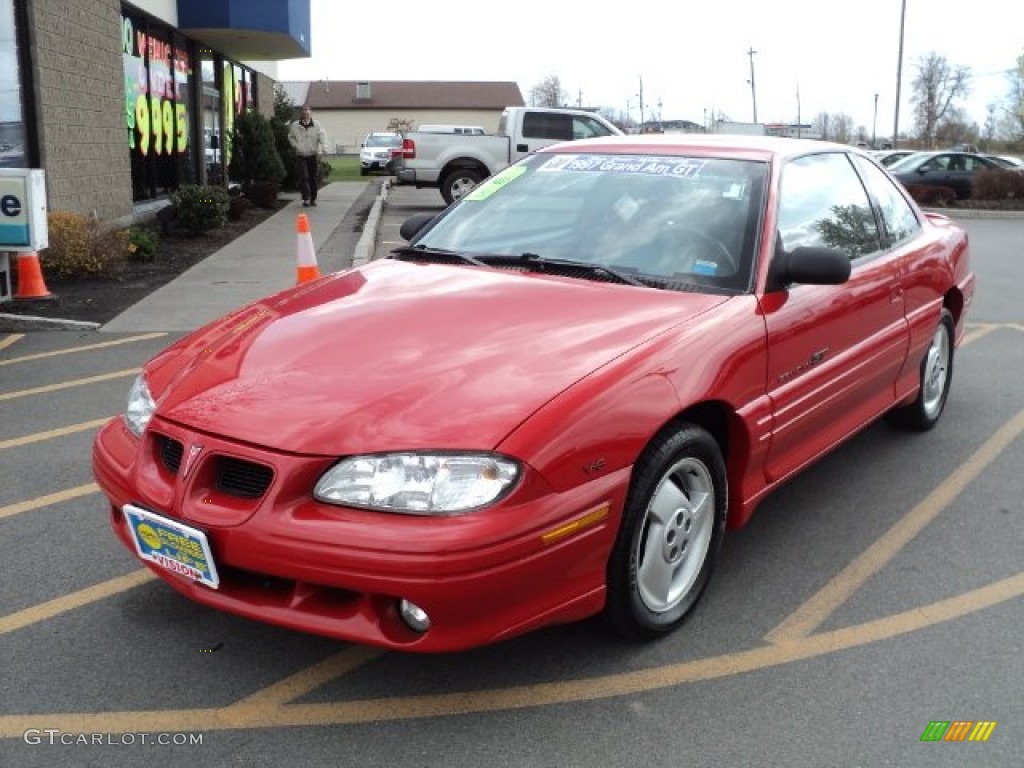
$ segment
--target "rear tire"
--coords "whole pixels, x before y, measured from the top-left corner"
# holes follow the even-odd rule
[[[480,172],[470,169],[456,169],[448,174],[444,179],[441,185],[441,193],[444,200],[449,205],[463,197],[479,184],[483,177]]]
[[[727,482],[724,462],[717,442],[705,429],[686,423],[677,430],[647,447],[635,466],[621,525],[608,565],[605,618],[612,631],[627,638],[644,639],[662,636],[677,628],[690,613],[708,583],[723,540],[727,506]]]
[[[953,368],[955,327],[952,315],[948,309],[943,308],[937,328],[920,364],[920,388],[917,396],[911,404],[893,409],[887,415],[887,420],[896,427],[915,431],[928,431],[936,425],[945,408],[952,380]]]

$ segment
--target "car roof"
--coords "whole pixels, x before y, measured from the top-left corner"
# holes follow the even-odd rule
[[[733,134],[631,134],[620,136],[611,136],[563,142],[543,148],[539,152],[571,153],[575,151],[605,152],[621,154],[656,154],[660,151],[682,151],[711,156],[729,156],[763,160],[782,159],[813,153],[842,151],[869,157],[869,152],[849,145],[817,140]]]

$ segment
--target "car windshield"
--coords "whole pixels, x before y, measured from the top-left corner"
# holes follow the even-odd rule
[[[397,135],[369,135],[366,140],[365,145],[368,147],[400,147],[402,143],[401,136]]]
[[[607,268],[655,287],[749,291],[768,166],[765,162],[719,158],[638,155],[537,153],[482,183],[412,243],[416,247],[468,256],[486,264],[489,257],[519,257],[535,260],[555,260]]]
[[[931,152],[915,152],[915,153],[907,155],[894,162],[888,166],[888,171],[895,172],[914,170],[935,155]]]

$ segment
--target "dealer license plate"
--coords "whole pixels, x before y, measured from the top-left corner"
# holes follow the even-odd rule
[[[129,504],[122,507],[129,524],[136,549],[141,558],[213,588],[218,588],[219,578],[206,534],[200,530],[141,508]]]

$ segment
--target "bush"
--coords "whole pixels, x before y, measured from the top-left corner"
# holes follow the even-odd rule
[[[322,186],[326,184],[329,177],[333,169],[331,163],[326,160],[321,158],[319,162],[318,186]]]
[[[297,190],[299,186],[299,180],[296,154],[288,138],[290,124],[296,117],[296,106],[280,84],[276,84],[274,88],[274,113],[270,121],[278,154],[282,161],[286,173],[281,183],[282,188],[288,190]]]
[[[159,235],[156,231],[146,228],[137,229],[133,228],[127,232],[128,242],[127,253],[129,260],[140,262],[150,262],[155,258],[159,239]]]
[[[44,269],[58,277],[73,277],[95,275],[104,271],[111,262],[125,257],[129,251],[128,233],[124,231],[101,233],[97,222],[79,213],[71,211],[50,211],[47,216],[49,246],[39,253]]]
[[[993,200],[1024,199],[1024,173],[1012,170],[991,169],[977,172],[972,178],[972,198],[979,200]]]
[[[269,182],[252,182],[246,188],[245,194],[251,204],[259,208],[270,209],[275,207],[277,200],[280,187],[277,183]]]
[[[219,186],[208,186],[185,185],[171,193],[170,198],[176,212],[175,221],[192,234],[196,235],[225,226],[227,222],[230,200],[227,190]]]
[[[240,195],[233,195],[230,199],[228,217],[231,221],[236,221],[242,218],[246,211],[252,208],[253,204],[247,197]]]
[[[231,143],[231,157],[229,167],[230,177],[242,184],[244,190],[248,184],[255,182],[268,182],[279,185],[287,173],[276,148],[274,133],[268,120],[255,110],[248,110],[237,116],[233,128]]]
[[[956,193],[954,189],[948,187],[911,184],[907,186],[907,191],[911,196],[919,205],[943,207],[951,205],[956,200]]]

